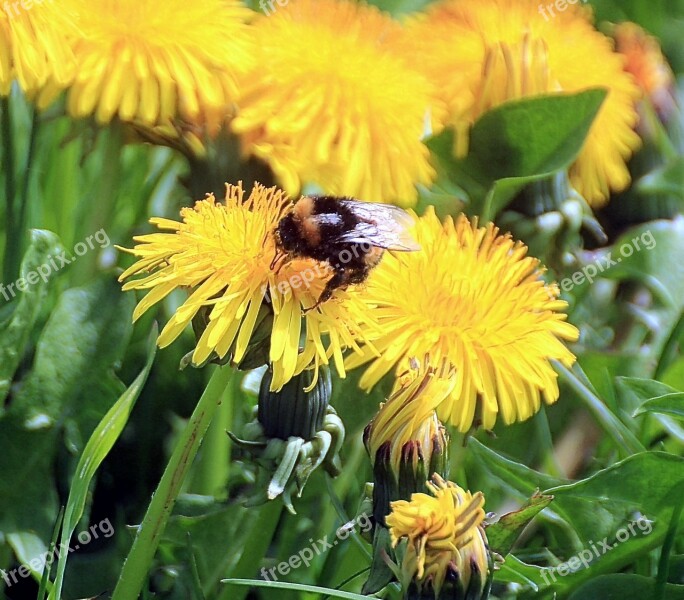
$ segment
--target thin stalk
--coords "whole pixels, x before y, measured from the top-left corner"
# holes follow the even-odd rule
[[[148,574],[162,535],[186,476],[192,464],[204,436],[218,407],[224,390],[229,383],[232,372],[230,368],[226,367],[215,370],[191,417],[177,443],[155,492],[124,564],[112,596],[112,600],[136,600],[140,594]]]
[[[555,477],[562,477],[562,473],[556,455],[553,443],[552,436],[545,407],[542,405],[540,410],[534,418],[533,421],[537,434],[540,447],[543,451],[542,463],[547,473]]]
[[[554,360],[554,366],[561,377],[577,395],[594,416],[601,427],[614,441],[617,447],[627,456],[646,450],[633,433],[618,419],[595,393],[591,390],[570,370]]]
[[[115,206],[121,186],[122,156],[124,149],[124,135],[119,123],[113,122],[108,128],[100,133],[103,138],[102,145],[102,164],[95,198],[84,196],[81,200],[84,211],[81,228],[76,229],[78,237],[74,240],[75,244],[81,242],[101,229],[108,230],[113,220]],[[71,268],[73,281],[76,285],[85,284],[92,279],[97,271],[98,252],[93,251],[85,254],[77,259]]]
[[[31,108],[32,114],[29,134],[27,154],[25,164],[25,169],[22,184],[21,193],[19,199],[19,216],[17,222],[21,232],[25,231],[26,217],[28,202],[28,196],[32,172],[32,162],[35,154],[38,128],[39,122],[37,109]]]
[[[676,356],[676,349],[680,338],[684,332],[684,311],[675,326],[672,330],[662,349],[653,378],[657,380],[660,380],[667,368]]]
[[[11,282],[19,275],[19,242],[21,238],[15,218],[14,203],[16,191],[15,176],[15,156],[12,135],[12,130],[10,106],[11,106],[10,95],[0,98],[0,127],[2,138],[2,168],[5,178],[6,229],[5,234],[5,247],[3,273],[5,282]]]
[[[669,563],[671,555],[675,547],[677,531],[684,507],[684,496],[681,495],[682,486],[679,486],[679,490],[678,501],[674,508],[666,536],[661,551],[654,593],[654,600],[661,600],[665,597],[666,585],[668,581]]]
[[[253,533],[243,547],[241,556],[235,568],[229,573],[229,577],[239,579],[253,576],[262,560],[272,543],[284,506],[280,500],[268,502],[257,509],[259,513],[255,525],[252,529]],[[244,600],[250,590],[246,588],[237,590],[226,585],[218,596],[218,600]]]

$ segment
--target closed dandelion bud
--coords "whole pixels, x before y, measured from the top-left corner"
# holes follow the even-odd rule
[[[241,438],[229,433],[234,442],[252,455],[254,461],[260,468],[254,492],[247,501],[247,505],[256,505],[281,497],[287,508],[294,513],[291,497],[293,492],[300,496],[309,477],[319,466],[333,477],[339,474],[341,467],[339,454],[345,435],[344,425],[328,402],[332,391],[332,384],[329,369],[324,367],[318,369],[318,378],[315,370],[306,370],[292,379],[278,392],[270,391],[273,376],[271,369],[267,370],[260,385],[258,406],[255,410],[255,419],[244,427]]]
[[[435,474],[427,485],[429,494],[417,493],[412,495],[410,501],[401,500],[391,503],[391,512],[387,519],[392,546],[396,548],[400,566],[400,579],[406,600],[487,600],[491,584],[491,559],[484,528],[484,497],[481,492],[473,494]]]
[[[373,515],[375,522],[384,525],[384,518],[389,512],[389,505],[392,500],[399,498],[398,485],[398,474],[393,471],[390,458],[391,446],[390,442],[385,442],[377,451],[373,461],[373,477],[374,481],[372,498],[373,500]]]
[[[394,500],[410,498],[411,494],[424,489],[425,482],[434,472],[447,476],[449,435],[438,419],[434,409],[450,393],[454,383],[454,371],[445,367],[438,370],[426,364],[422,366],[413,363],[408,371],[397,379],[392,393],[364,432],[364,442],[373,462],[374,484],[374,516],[377,523],[384,524],[384,519],[389,511],[389,503]]]
[[[260,384],[258,410],[258,418],[263,427],[265,436],[286,439],[294,436],[309,440],[322,428],[332,389],[330,370],[326,367],[319,369],[317,381],[315,381],[316,374],[312,371],[306,370],[292,379],[278,392],[270,391],[272,372],[267,370]]]
[[[501,227],[509,231],[516,237],[524,240],[528,245],[531,254],[547,256],[548,264],[561,270],[568,265],[568,257],[572,256],[577,249],[583,246],[583,234],[587,233],[598,242],[604,243],[607,239],[590,206],[574,187],[567,172],[561,171],[549,177],[530,183],[520,192],[508,211],[501,216]]]

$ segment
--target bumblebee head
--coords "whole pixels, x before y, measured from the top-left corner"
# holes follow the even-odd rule
[[[281,219],[275,231],[275,240],[278,248],[287,252],[291,252],[295,250],[301,241],[301,235],[299,227],[296,222],[295,216],[290,212]]]

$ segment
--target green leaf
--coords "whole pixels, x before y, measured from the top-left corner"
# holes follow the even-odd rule
[[[640,575],[630,574],[610,574],[601,576],[591,580],[577,589],[569,598],[569,600],[584,600],[594,598],[605,600],[641,600],[654,598],[655,580]],[[684,586],[667,584],[663,600],[684,600]]]
[[[666,536],[675,507],[683,491],[682,484],[684,458],[661,452],[646,452],[634,455],[583,480],[572,484],[549,489],[543,492],[555,495],[554,508],[566,516],[583,541],[578,549],[562,552],[572,572],[556,578],[549,587],[549,591],[569,590],[600,574],[615,572],[623,569],[662,544]],[[583,555],[586,562],[578,564]],[[572,567],[573,558],[577,564]]]
[[[635,514],[640,513],[655,523],[654,528],[664,533],[674,505],[675,488],[681,484],[684,471],[684,458],[662,452],[643,452],[629,457],[580,481],[567,485],[546,489],[543,493],[555,495],[554,508],[561,507],[564,513],[572,515],[571,521],[584,540],[596,539],[605,536],[611,536]]]
[[[282,589],[307,592],[349,600],[368,600],[369,596],[352,593],[333,589],[310,585],[273,581],[242,579],[226,579],[221,582],[232,585],[269,588],[274,589]]]
[[[268,503],[256,509],[251,507],[250,511],[256,512],[256,517],[251,523],[251,527],[245,530],[250,532],[247,541],[242,546],[242,554],[237,562],[228,574],[235,579],[231,581],[239,581],[255,571],[255,564],[259,564],[266,554],[275,534],[276,527],[280,519],[283,507],[283,502],[276,501]],[[220,600],[241,600],[247,596],[249,589],[236,591],[226,588],[219,597]]]
[[[473,455],[477,462],[483,466],[493,477],[504,484],[510,489],[515,490],[526,499],[535,495],[537,490],[557,486],[567,482],[567,480],[562,480],[533,470],[526,466],[504,457],[489,448],[472,437],[468,442],[468,449]]]
[[[389,531],[386,527],[378,524],[375,529],[373,540],[373,557],[369,576],[363,587],[363,594],[373,594],[378,592],[389,584],[394,578],[394,574],[385,560],[384,556],[392,557],[391,542]]]
[[[60,543],[60,548],[68,547],[72,535],[83,513],[90,484],[98,468],[111,450],[127,423],[132,410],[152,367],[156,349],[157,326],[151,331],[146,364],[132,383],[105,415],[93,432],[85,447],[77,465],[75,474],[72,480],[68,500],[66,505]],[[68,552],[60,552],[54,586],[48,598],[60,600],[61,591]]]
[[[542,575],[543,568],[533,565],[529,565],[523,562],[514,555],[510,554],[505,557],[505,560],[498,570],[494,571],[494,581],[498,583],[514,583],[530,589],[535,592],[545,585]]]
[[[633,416],[639,416],[646,413],[657,413],[675,417],[680,419],[684,419],[684,392],[678,392],[676,393],[668,394],[649,399],[636,411],[634,412]]]
[[[669,571],[668,578],[669,583],[684,584],[684,555],[678,554],[680,555],[674,555],[670,557]]]
[[[604,268],[603,276],[617,280],[629,279],[641,282],[651,290],[663,306],[676,312],[670,318],[677,320],[684,305],[684,262],[672,258],[684,255],[684,219],[676,219],[669,221],[662,220],[646,223],[628,231],[615,241],[612,247],[604,249],[601,254],[611,253],[611,259],[616,263]],[[670,328],[663,322],[661,326],[666,328],[668,333]]]
[[[12,416],[22,420],[25,427],[30,430],[50,427],[59,422],[71,421],[86,440],[94,426],[123,391],[123,385],[113,376],[113,366],[121,361],[132,330],[131,317],[134,301],[131,294],[122,294],[119,284],[107,277],[80,288],[72,288],[62,294],[38,341],[33,367],[11,407]],[[119,390],[113,397],[95,393],[106,388]]]
[[[462,159],[451,159],[454,145],[452,132],[445,132],[427,142],[438,158],[441,168],[452,173],[452,179],[471,195],[471,212],[491,220],[513,197],[526,184],[549,176],[553,173],[570,165],[579,153],[593,121],[607,94],[605,89],[593,89],[574,94],[556,94],[507,102],[487,112],[476,122],[471,130],[468,155]]]
[[[637,558],[662,544],[681,488],[684,458],[661,452],[641,452],[598,472],[586,479],[574,483],[547,487],[543,484],[554,479],[498,455],[473,439],[468,446],[479,465],[488,471],[492,477],[522,494],[527,494],[541,486],[544,495],[554,495],[553,504],[542,513],[546,520],[556,523],[561,519],[565,524],[571,545],[553,551],[567,559],[603,540],[613,546],[610,551],[597,557],[589,569],[582,569],[559,578],[549,589],[559,592],[579,584],[598,573],[608,572],[623,568]],[[628,530],[629,542],[614,544],[617,534],[623,537]]]
[[[635,190],[639,193],[645,195],[667,194],[675,197],[680,201],[684,201],[684,156],[680,156],[671,162],[655,170],[640,178],[635,184]]]
[[[487,527],[486,532],[490,548],[495,552],[503,556],[507,555],[524,529],[535,516],[552,502],[554,496],[546,496],[539,494],[534,494],[525,505],[518,510],[502,515],[500,519],[495,523]]]
[[[564,382],[568,384],[582,402],[591,412],[606,433],[610,435],[617,447],[622,451],[623,455],[635,454],[646,449],[627,426],[615,414],[597,394],[588,378],[578,363],[569,369],[555,360],[554,367]]]
[[[649,379],[628,377],[617,377],[617,389],[621,392],[624,404],[632,407],[632,416],[635,417],[650,413],[678,418],[684,418],[684,393],[672,387],[658,381]],[[660,416],[661,421],[666,420]],[[671,427],[667,428],[673,433]]]
[[[98,421],[117,398],[96,397],[94,392],[102,388],[102,381],[116,381],[112,369],[123,354],[131,328],[132,298],[123,295],[114,281],[100,281],[82,288],[68,290],[60,298],[39,339],[32,369],[0,423],[1,444],[0,461],[0,531],[6,535],[19,560],[25,563],[46,552],[57,514],[57,496],[53,466],[63,427],[70,424],[85,437],[89,436],[93,427],[88,428],[95,414],[99,414]]]
[[[21,266],[21,277],[28,281],[27,276],[36,282],[27,286],[24,292],[19,292],[20,299],[11,317],[0,326],[0,406],[8,394],[14,373],[23,357],[31,331],[36,321],[48,284],[54,273],[48,262],[50,257],[59,254],[62,250],[61,242],[54,233],[42,230],[31,230],[31,244],[24,257]],[[2,295],[9,301],[15,292],[2,285]]]
[[[37,600],[44,600],[46,597],[48,592],[52,590],[52,585],[50,581],[50,577],[52,568],[52,564],[46,565],[43,571],[37,596]],[[59,536],[59,533],[63,523],[64,511],[64,507],[62,507],[54,525],[52,537],[50,541],[49,548],[51,549],[56,548]]]
[[[616,380],[618,388],[623,391],[626,390],[634,394],[639,402],[641,403],[654,398],[679,393],[678,390],[659,381],[651,379],[632,377],[617,377]]]
[[[480,468],[484,468],[493,479],[504,485],[506,489],[516,492],[521,499],[525,500],[536,495],[540,489],[551,488],[564,484],[568,480],[563,480],[535,471],[524,465],[502,456],[473,438],[468,441],[468,449]],[[573,544],[579,544],[580,540],[569,525],[570,521],[570,515],[565,515],[557,510],[558,506],[554,503],[551,507],[547,507],[543,514],[545,519],[563,528]]]
[[[245,549],[256,550],[255,544],[269,544],[270,540],[265,528],[269,526],[275,527],[278,515],[273,516],[272,512],[280,512],[274,503],[255,508],[248,508],[238,503],[227,504],[209,496],[184,495],[179,498],[162,539],[160,554],[167,555],[172,552],[177,562],[188,561],[188,538],[192,539],[191,549],[196,560],[197,568],[205,597],[216,598],[216,589],[221,579],[233,573],[245,553]],[[250,554],[251,563],[245,559],[245,573],[253,574],[259,561],[255,556]],[[231,552],[226,552],[226,540],[231,540]]]
[[[558,94],[529,98],[503,104],[485,113],[474,126],[471,134],[470,153],[490,179],[498,180],[510,177],[523,177],[541,174],[550,174],[569,165],[580,151],[590,127],[607,94],[606,89],[593,89],[574,94]]]

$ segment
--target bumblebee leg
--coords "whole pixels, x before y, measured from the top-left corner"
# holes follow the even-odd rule
[[[271,263],[269,268],[277,274],[287,261],[287,254],[283,252],[277,251]]]
[[[335,289],[345,286],[349,283],[349,276],[345,270],[336,270],[333,275],[328,281],[323,291],[314,305],[304,310],[305,313],[316,308],[326,301],[330,299]]]

